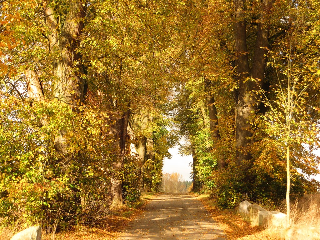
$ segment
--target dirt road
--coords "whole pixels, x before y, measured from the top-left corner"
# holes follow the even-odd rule
[[[217,239],[221,240],[226,238],[223,232],[219,229],[219,225],[211,218],[209,214],[203,206],[201,202],[194,197],[189,195],[159,195],[149,202],[146,207],[145,213],[133,222],[122,235],[118,239],[125,240],[150,239],[154,240],[159,239],[190,239],[194,240],[201,239]]]

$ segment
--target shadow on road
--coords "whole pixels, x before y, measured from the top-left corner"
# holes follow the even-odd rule
[[[119,239],[197,239],[226,239],[222,230],[220,230],[219,225],[212,219],[210,215],[199,201],[195,198],[189,195],[159,195],[159,196],[150,201],[146,207],[144,215],[132,223]]]

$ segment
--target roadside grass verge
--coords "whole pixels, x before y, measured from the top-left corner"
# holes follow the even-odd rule
[[[320,194],[316,194],[312,195],[307,195],[294,204],[293,203],[291,212],[292,218],[292,223],[290,228],[288,229],[284,227],[280,228],[276,228],[268,227],[270,228],[255,227],[251,226],[249,222],[242,219],[240,215],[238,214],[236,209],[222,210],[218,208],[215,200],[210,198],[209,195],[200,195],[196,197],[203,203],[205,207],[211,214],[213,219],[220,223],[221,228],[226,234],[228,240],[232,240],[236,239],[245,240],[269,239],[271,240],[286,239],[295,240],[306,239],[311,240],[320,239],[320,231],[319,227],[320,223]]]
[[[306,195],[296,203],[292,207],[292,224],[290,228],[285,233],[288,239],[292,240],[299,239],[306,239],[311,240],[320,239],[320,193],[312,194]]]
[[[237,214],[236,210],[232,209],[228,209],[222,210],[218,208],[215,200],[210,198],[209,199],[209,195],[202,194],[197,197],[203,204],[207,210],[211,215],[213,219],[219,223],[221,228],[225,233],[227,235],[227,239],[233,240],[234,239],[256,239],[254,238],[242,238],[244,237],[253,236],[263,231],[263,228],[257,227],[252,227],[249,222],[243,220],[239,214]]]
[[[116,210],[112,211],[105,217],[100,218],[97,216],[94,221],[84,224],[80,224],[70,229],[53,234],[51,233],[42,233],[42,240],[107,240],[116,239],[121,233],[129,223],[142,213],[146,204],[149,200],[153,198],[154,194],[150,193],[146,193],[142,195],[141,200],[135,203]],[[0,228],[0,240],[8,240],[17,232],[25,228],[12,227],[10,228]]]
[[[84,224],[79,224],[73,229],[66,231],[59,232],[55,234],[43,234],[43,240],[87,240],[91,240],[98,239],[96,240],[115,239],[128,224],[131,221],[140,214],[142,208],[127,207],[123,207],[123,208],[116,210],[112,212],[106,217],[89,224],[90,225]]]

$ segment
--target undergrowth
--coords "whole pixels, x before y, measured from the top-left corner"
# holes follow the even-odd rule
[[[238,213],[236,208],[223,210],[220,209],[216,200],[211,198],[207,195],[201,195],[197,197],[201,200],[214,219],[219,223],[222,229],[230,240],[237,239],[245,240],[260,239],[270,239],[275,240],[286,239],[295,240],[306,239],[311,240],[320,239],[320,194],[306,195],[297,201],[292,205],[291,214],[292,220],[291,227],[288,229],[284,227],[280,227],[276,228],[272,227],[266,228],[250,226],[250,223],[242,219]]]
[[[133,204],[132,203],[128,206],[112,211],[109,210],[102,214],[99,211],[95,216],[89,215],[86,220],[72,227],[60,232],[54,233],[49,233],[43,232],[42,239],[43,240],[99,240],[116,239],[122,230],[126,227],[128,223],[134,219],[142,212],[145,205],[147,201],[153,198],[153,194],[144,194],[139,201]],[[22,230],[27,227],[22,224],[18,226],[10,227],[4,227],[0,228],[0,240],[8,240],[16,233]]]

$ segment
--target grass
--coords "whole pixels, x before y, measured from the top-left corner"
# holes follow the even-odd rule
[[[230,240],[237,239],[257,239],[255,238],[245,238],[249,236],[255,236],[260,232],[264,229],[257,227],[252,227],[249,222],[243,220],[239,214],[237,214],[235,210],[231,209],[222,210],[218,208],[216,202],[212,199],[209,198],[209,195],[199,195],[197,198],[203,203],[208,212],[210,212],[213,219],[219,223],[221,228],[225,233]]]
[[[292,216],[292,224],[290,228],[286,232],[287,236],[289,236],[293,239],[320,239],[320,231],[319,227],[320,223],[320,193],[316,194],[304,196],[300,201],[293,205]]]
[[[313,195],[307,195],[298,202],[292,205],[292,224],[290,229],[270,228],[265,229],[260,227],[252,227],[249,222],[243,220],[236,210],[222,210],[218,208],[216,202],[207,195],[199,195],[198,198],[212,215],[213,219],[219,222],[221,228],[226,234],[228,239],[232,240],[237,239],[244,240],[271,239],[269,240],[280,239],[284,239],[290,237],[290,240],[301,239],[320,239],[320,230],[318,226],[320,225],[320,193]],[[77,225],[74,229],[67,231],[58,233],[54,235],[50,234],[43,234],[43,240],[101,240],[116,239],[126,227],[129,222],[133,220],[141,214],[147,201],[153,198],[155,194],[143,194],[142,201],[131,207],[125,207],[113,212],[103,219],[96,221],[94,225]],[[9,240],[18,229],[4,228],[0,230],[0,240]]]
[[[54,240],[52,239],[59,240],[91,240],[95,239],[100,240],[111,239],[115,239],[118,235],[127,225],[131,221],[137,216],[139,215],[140,209],[136,209],[125,207],[114,212],[109,215],[105,218],[100,220],[93,225],[85,226],[87,225],[77,225],[74,229],[67,231],[60,232],[54,235],[50,234],[43,234],[43,240]]]
[[[269,239],[273,240],[276,239],[286,239],[295,240],[306,239],[311,240],[320,239],[320,231],[319,227],[320,223],[320,194],[306,195],[296,203],[292,205],[291,216],[292,214],[292,223],[290,229],[282,228],[275,228],[271,227],[267,228],[257,227],[252,227],[249,222],[242,219],[235,209],[227,210],[220,210],[214,200],[210,199],[208,195],[202,195],[198,196],[198,199],[203,202],[206,208],[211,214],[214,220],[216,220],[227,235],[227,239],[233,240],[234,239],[246,240]]]
[[[90,224],[84,225],[85,224],[78,225],[73,228],[66,231],[59,232],[55,234],[42,233],[42,240],[103,240],[116,239],[129,223],[133,220],[143,212],[144,207],[148,200],[152,199],[154,194],[147,193],[142,196],[141,201],[140,201],[129,207],[127,206],[120,209],[115,210],[109,214],[105,217],[94,221],[94,224]],[[20,227],[8,228],[4,228],[0,229],[0,240],[9,240],[15,233],[20,231],[24,229],[22,226]]]
[[[83,224],[75,226],[70,229],[53,234],[47,233],[42,233],[42,240],[100,240],[115,239],[121,231],[125,228],[127,224],[137,216],[142,209],[134,209],[125,207],[114,212],[110,214],[106,217],[95,222],[95,224],[85,225]],[[0,231],[0,240],[9,240],[15,233],[25,229],[17,227],[15,228],[2,228]]]
[[[74,230],[66,232],[57,233],[54,237],[52,235],[48,235],[44,234],[42,239],[45,240],[103,240],[116,239],[131,221],[132,221],[142,213],[145,206],[148,200],[152,199],[152,194],[147,193],[142,196],[140,201],[131,206],[130,207],[126,206],[120,209],[114,211],[106,218],[96,223],[92,226],[87,226],[81,225],[77,226]]]

